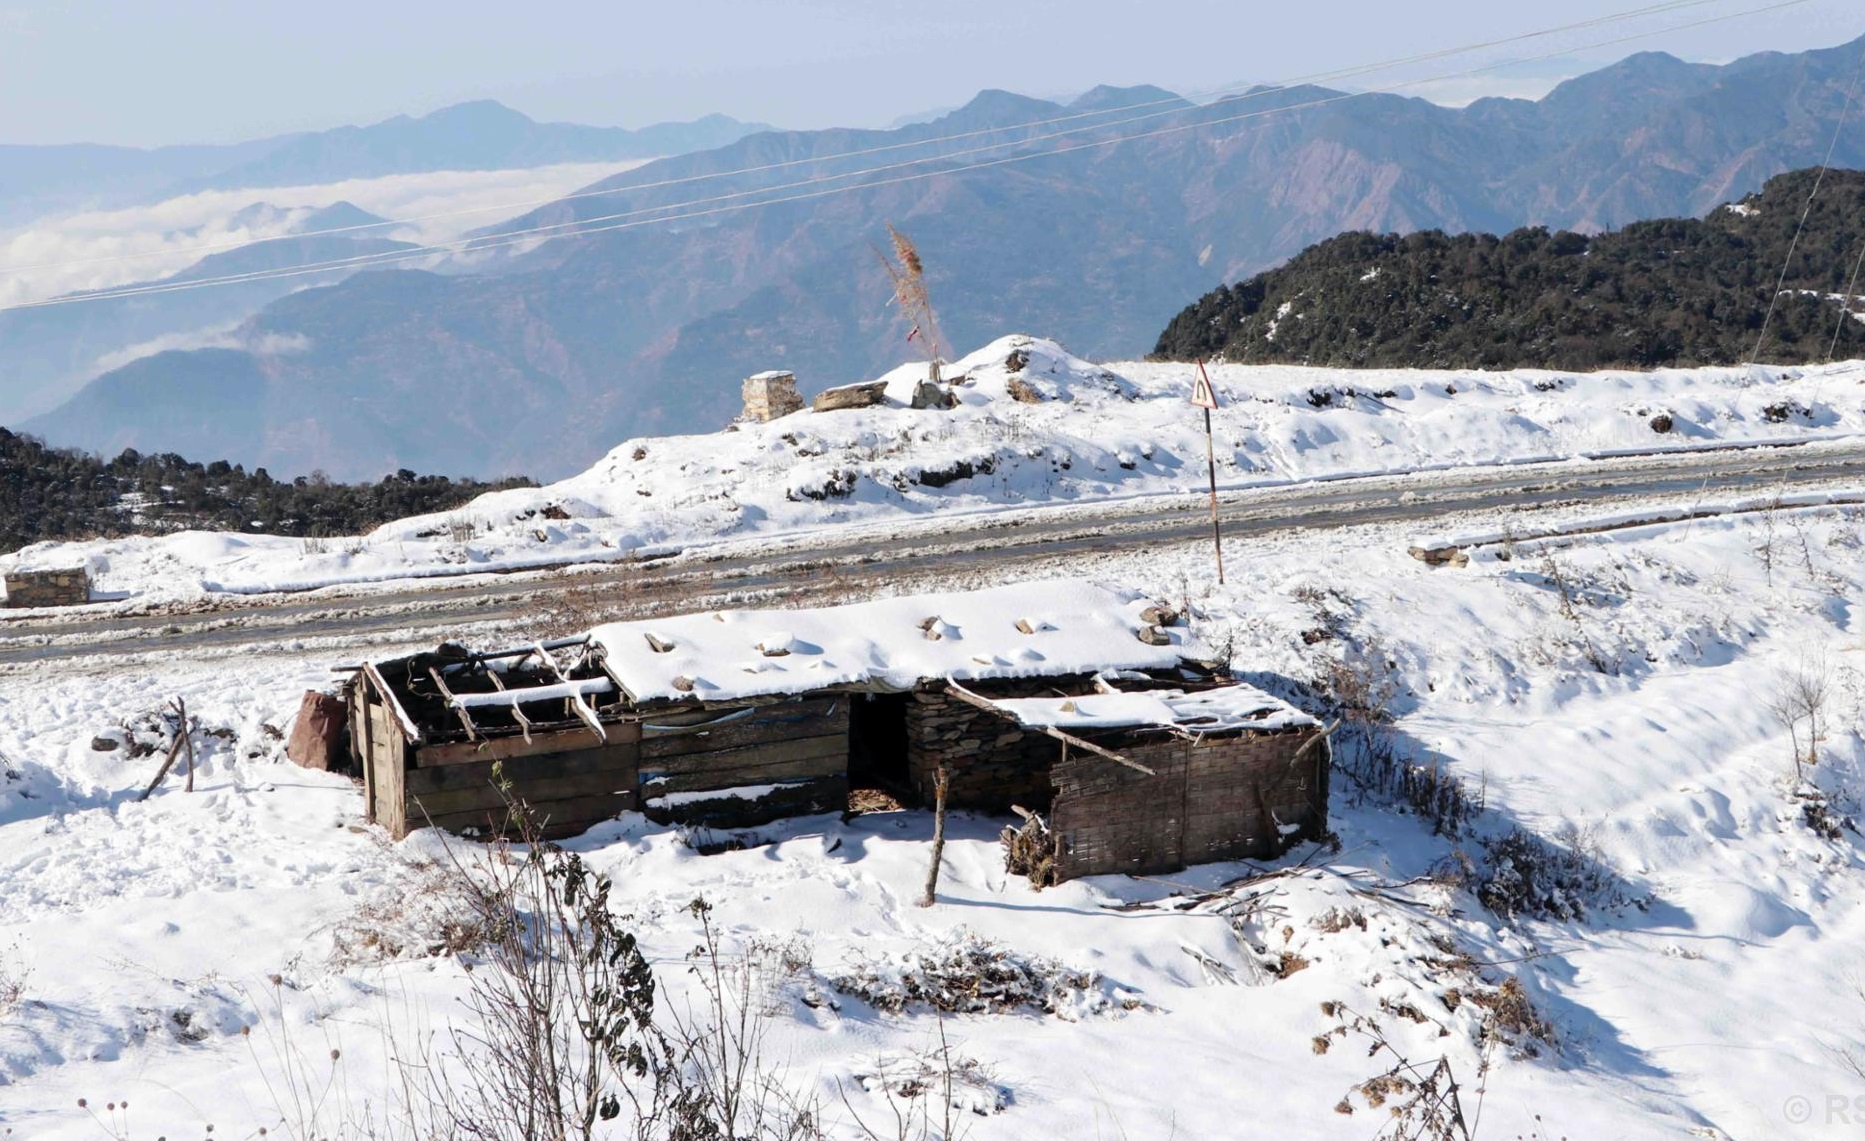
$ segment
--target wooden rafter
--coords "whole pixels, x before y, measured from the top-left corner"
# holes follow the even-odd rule
[[[1149,776],[1157,776],[1156,771],[1120,754],[1051,726],[1024,726],[1044,733],[1066,743]],[[945,682],[948,692],[969,704],[1007,718],[1011,715],[1004,709],[987,699],[966,689],[954,680],[947,678]]]
[[[479,739],[477,728],[466,708],[456,701],[455,696],[447,685],[438,669],[430,666],[428,671],[446,703],[457,715],[470,741]]]

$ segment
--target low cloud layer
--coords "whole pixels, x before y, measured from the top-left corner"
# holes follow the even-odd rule
[[[384,218],[409,219],[438,214],[454,215],[357,233],[361,236],[383,236],[423,243],[447,240],[525,211],[532,202],[561,196],[639,163],[576,163],[517,170],[410,174],[303,186],[204,192],[128,209],[89,212],[42,220],[0,235],[0,306],[14,305],[81,290],[101,289],[154,279],[183,270],[213,251],[199,248],[280,236],[307,210],[345,200]],[[233,216],[256,202],[286,208],[236,225]]]
[[[261,356],[277,356],[308,351],[311,341],[301,334],[262,333],[255,335],[241,333],[239,324],[234,324],[165,335],[100,356],[93,365],[93,375],[107,372],[139,359],[162,352],[214,348],[240,349]]]

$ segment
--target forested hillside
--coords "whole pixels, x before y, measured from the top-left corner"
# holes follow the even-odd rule
[[[305,536],[355,534],[386,521],[411,515],[447,510],[495,487],[526,486],[529,480],[507,480],[496,485],[400,471],[374,484],[339,484],[315,477],[278,482],[262,468],[252,471],[224,462],[197,464],[174,454],[146,455],[127,450],[110,461],[77,450],[49,448],[36,438],[0,429],[0,554],[37,541],[161,533],[194,528]]]
[[[1427,231],[1404,236],[1355,233],[1320,242],[1278,268],[1208,293],[1173,319],[1157,341],[1155,357],[1356,367],[1542,367],[1575,370],[1740,363],[1754,354],[1764,319],[1769,325],[1759,361],[1799,363],[1865,355],[1865,299],[1853,298],[1842,313],[1840,295],[1859,292],[1853,280],[1865,242],[1865,171],[1829,171],[1796,244],[1793,237],[1819,172],[1808,170],[1778,176],[1759,193],[1699,218],[1642,222],[1594,236],[1530,227],[1501,236]],[[1788,272],[1771,320],[1766,317],[1785,262]]]

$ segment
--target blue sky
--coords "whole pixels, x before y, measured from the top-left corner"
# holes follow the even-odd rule
[[[786,126],[883,125],[899,116],[960,103],[983,86],[1054,96],[1102,83],[1154,83],[1180,91],[1210,90],[1241,81],[1269,81],[1494,38],[1642,6],[1652,0],[1567,0],[1555,5],[1489,0],[1426,0],[1293,4],[1238,0],[951,0],[914,6],[865,0],[700,0],[674,4],[384,0],[320,0],[315,5],[197,0],[0,0],[0,143],[91,141],[141,145],[238,139],[425,111],[466,99],[493,97],[539,118],[631,126],[718,111]],[[1757,7],[1768,0],[1720,0],[1698,7],[1360,80],[1369,87],[1653,30],[1663,33],[1633,43],[1583,49],[1577,57],[1444,83],[1428,93],[1452,102],[1483,93],[1538,94],[1559,77],[1647,48],[1718,62],[1752,51],[1830,46],[1865,34],[1865,16],[1856,0],[1810,0],[1798,7],[1689,30],[1661,31],[1706,16]]]

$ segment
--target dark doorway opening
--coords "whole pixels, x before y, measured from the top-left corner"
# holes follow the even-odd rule
[[[851,694],[849,741],[849,774],[851,787],[881,789],[908,803],[911,795],[907,758],[907,714],[912,694]]]

